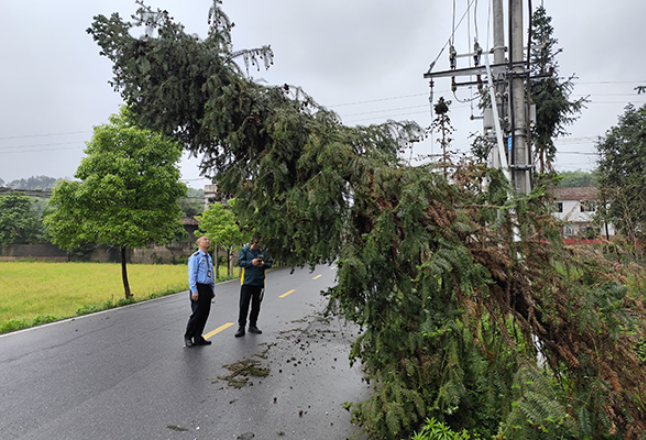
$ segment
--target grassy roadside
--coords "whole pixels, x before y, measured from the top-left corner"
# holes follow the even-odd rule
[[[128,278],[134,298],[126,302],[122,282],[120,264],[106,263],[58,263],[19,261],[15,262],[0,262],[0,333],[5,333],[45,323],[116,307],[178,292],[188,290],[187,271],[186,265],[150,265],[132,264],[128,265]],[[226,279],[226,268],[220,267],[220,280]]]

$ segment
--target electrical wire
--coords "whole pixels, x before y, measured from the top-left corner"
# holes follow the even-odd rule
[[[340,104],[329,106],[332,108],[336,108],[346,106],[357,105],[377,102],[384,101],[400,99],[409,98],[413,97],[426,96],[426,94],[416,94],[412,95],[408,95],[393,97],[362,101],[353,102]]]
[[[431,62],[428,72],[430,73],[442,54],[446,47],[450,44],[453,37],[453,33],[440,50],[438,54],[435,59]],[[467,11],[465,11],[458,23],[454,28],[459,27],[464,19],[466,15]],[[454,15],[455,13],[455,0],[453,0],[454,6]],[[471,3],[473,3],[477,0],[471,0]]]
[[[0,137],[0,140],[16,139],[27,138],[39,137],[54,136],[62,135],[79,134],[86,134],[93,133],[90,131],[77,131],[75,132],[68,132],[54,133],[42,134],[24,135],[12,136]]]
[[[452,30],[450,39],[451,43],[451,46],[454,46],[455,40],[455,32],[456,26],[455,22],[456,12],[456,1],[454,0],[452,2]]]

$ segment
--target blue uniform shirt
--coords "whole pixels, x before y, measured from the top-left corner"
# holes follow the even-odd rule
[[[188,276],[189,286],[191,293],[198,292],[197,287],[197,283],[204,284],[211,284],[214,291],[215,285],[213,264],[211,256],[201,250],[199,250],[191,255],[188,260]]]

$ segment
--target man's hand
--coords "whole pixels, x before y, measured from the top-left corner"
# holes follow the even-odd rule
[[[197,301],[198,297],[198,292],[194,292],[191,294],[191,298],[193,301]]]
[[[252,260],[252,264],[255,266],[262,266],[264,265],[264,261],[258,258],[256,258]]]

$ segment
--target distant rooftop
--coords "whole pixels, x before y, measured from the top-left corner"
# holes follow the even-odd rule
[[[565,188],[556,188],[551,191],[554,198],[558,200],[594,200],[598,199],[598,191],[596,187],[567,187]]]

